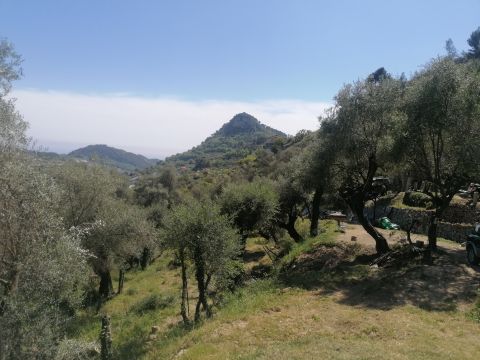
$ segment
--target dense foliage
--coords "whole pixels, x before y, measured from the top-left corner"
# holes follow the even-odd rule
[[[186,152],[172,156],[166,159],[166,163],[174,163],[178,165],[191,167],[196,170],[199,170],[210,167],[216,167],[229,166],[246,157],[256,150],[264,148],[274,150],[288,137],[285,134],[262,124],[256,119],[247,113],[242,113],[237,115],[214,134],[208,138],[198,146]]]
[[[153,159],[149,159],[144,156],[118,149],[105,145],[90,145],[70,152],[67,157],[72,158],[76,158],[88,160],[94,160],[103,164],[106,165],[129,171],[138,170],[142,170],[156,164],[158,160]]]

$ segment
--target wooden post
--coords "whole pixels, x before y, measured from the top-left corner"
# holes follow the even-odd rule
[[[125,270],[122,268],[120,268],[119,273],[118,285],[118,289],[117,294],[121,294],[123,290],[125,274]]]
[[[102,326],[100,335],[101,349],[101,360],[111,360],[113,359],[112,350],[111,327],[110,329],[110,319],[107,315],[103,315],[101,320]]]

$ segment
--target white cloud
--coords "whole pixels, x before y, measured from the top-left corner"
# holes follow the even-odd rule
[[[290,134],[294,134],[301,129],[313,130],[318,128],[318,117],[330,104],[323,102],[311,102],[299,100],[275,100],[251,102],[208,100],[204,101],[192,101],[169,98],[145,98],[119,94],[107,95],[91,95],[63,92],[32,90],[16,90],[13,95],[17,100],[17,107],[30,124],[29,135],[35,139],[38,145],[46,146],[50,151],[67,152],[81,146],[92,144],[104,144],[143,154],[147,156],[162,158],[169,155],[186,150],[198,144],[238,113],[243,112],[249,113],[265,124]]]

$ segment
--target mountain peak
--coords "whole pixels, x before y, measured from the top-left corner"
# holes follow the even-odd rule
[[[217,131],[206,139],[199,145],[183,153],[174,155],[166,159],[167,162],[177,162],[177,164],[194,164],[198,170],[197,162],[202,166],[207,167],[204,163],[207,162],[211,166],[221,167],[222,166],[230,166],[256,150],[268,148],[274,142],[277,137],[283,138],[287,138],[287,135],[280,131],[263,124],[253,116],[247,113],[243,112],[236,115],[226,123]]]
[[[271,135],[285,135],[279,131],[275,130],[264,125],[258,120],[253,116],[245,112],[241,112],[243,113],[236,114],[229,122],[225,124],[218,130],[217,135],[222,135],[227,137],[232,136],[243,134],[251,134],[261,132],[270,132],[268,133],[277,132]]]

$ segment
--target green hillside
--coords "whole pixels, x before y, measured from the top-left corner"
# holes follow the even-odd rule
[[[241,113],[234,116],[229,122],[225,124],[216,132],[205,140],[199,145],[185,152],[171,156],[166,159],[166,163],[174,163],[178,165],[189,165],[197,168],[227,166],[234,163],[250,154],[256,150],[264,148],[272,149],[287,138],[286,134],[263,124],[254,117],[246,113]]]
[[[69,152],[68,157],[78,158],[88,160],[94,159],[106,165],[117,167],[124,170],[134,170],[136,169],[141,170],[156,164],[157,160],[153,159],[149,159],[144,156],[136,154],[112,147],[105,145],[91,145]]]

